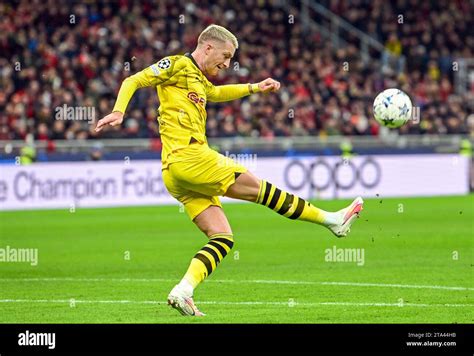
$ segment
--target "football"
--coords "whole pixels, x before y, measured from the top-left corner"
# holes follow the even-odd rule
[[[412,104],[408,95],[404,92],[395,88],[387,89],[377,95],[373,105],[374,116],[378,123],[389,128],[397,128],[403,125],[411,118],[412,110]]]

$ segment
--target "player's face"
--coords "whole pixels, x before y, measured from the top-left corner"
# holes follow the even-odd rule
[[[229,68],[231,59],[234,55],[235,49],[231,42],[227,41],[225,43],[217,41],[213,41],[208,48],[207,55],[206,64],[206,74],[213,76],[216,76],[219,72],[221,70]]]

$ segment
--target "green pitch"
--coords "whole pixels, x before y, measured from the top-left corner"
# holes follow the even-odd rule
[[[103,209],[7,212],[0,213],[0,248],[38,248],[38,265],[25,262],[0,262],[0,322],[5,323],[472,323],[474,310],[472,269],[474,199],[470,197],[374,199],[366,201],[365,210],[348,238],[338,240],[324,228],[307,223],[288,220],[263,207],[250,204],[226,204],[225,210],[233,227],[235,242],[234,248],[211,277],[195,291],[196,304],[208,315],[201,319],[183,317],[166,305],[167,294],[184,273],[192,256],[207,240],[176,206]],[[347,201],[322,201],[315,203],[323,209],[335,210],[346,205]]]

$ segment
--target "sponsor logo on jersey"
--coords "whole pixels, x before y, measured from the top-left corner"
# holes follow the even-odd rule
[[[187,96],[190,100],[196,104],[200,105],[203,107],[205,106],[206,100],[198,95],[197,93],[193,92],[189,92]]]

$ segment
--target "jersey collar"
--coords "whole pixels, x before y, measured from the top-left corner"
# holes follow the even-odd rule
[[[192,62],[197,68],[199,70],[202,72],[197,63],[192,55],[188,52],[189,53],[185,53],[184,56],[189,58]]]

